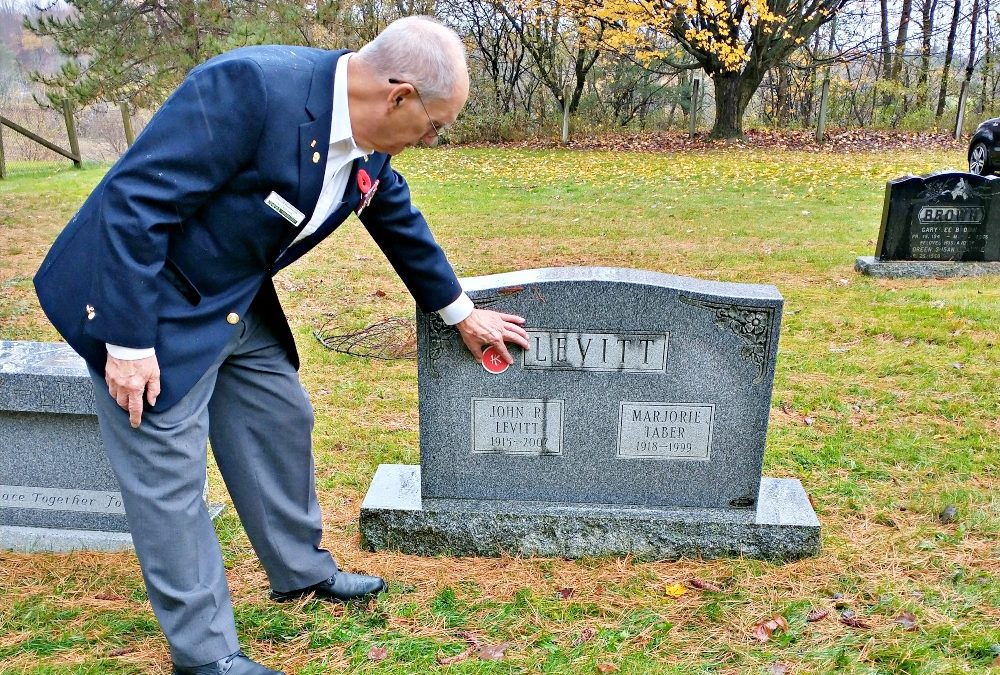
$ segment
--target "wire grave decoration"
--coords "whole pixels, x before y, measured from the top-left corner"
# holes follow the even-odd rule
[[[327,321],[319,328],[313,330],[314,337],[326,348],[333,351],[353,356],[385,360],[416,359],[416,323],[411,319],[400,317],[391,317],[358,330],[351,331],[339,324],[337,316],[327,315]]]

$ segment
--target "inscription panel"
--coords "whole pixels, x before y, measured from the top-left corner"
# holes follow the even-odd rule
[[[473,443],[472,452],[478,454],[504,454],[550,456],[562,455],[563,435],[563,416],[564,402],[560,400],[526,399],[489,399],[473,398],[472,403],[472,431]]]
[[[966,255],[980,257],[984,254],[988,240],[988,235],[979,221],[972,225],[957,221],[925,222],[921,219],[921,224],[914,227],[911,233],[911,257],[916,260],[925,260],[958,259]],[[930,211],[931,207],[925,207],[921,212]]]
[[[54,488],[8,485],[0,485],[0,508],[35,509],[110,514],[125,514],[120,492],[85,490],[69,488]]]
[[[710,460],[714,417],[715,404],[631,402],[621,402],[620,411],[617,457],[628,459],[657,459]]]
[[[579,332],[555,330],[527,330],[531,350],[523,352],[523,365],[525,369],[577,370],[607,372],[641,372],[662,373],[666,371],[668,333],[612,332]]]

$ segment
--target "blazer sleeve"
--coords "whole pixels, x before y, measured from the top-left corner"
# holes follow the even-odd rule
[[[131,348],[151,347],[156,343],[158,290],[155,280],[165,262],[170,232],[179,227],[254,157],[267,113],[267,94],[259,65],[247,59],[221,59],[198,66],[158,110],[133,145],[109,172],[98,193],[98,242],[92,264],[96,267],[91,297],[100,310],[84,329],[91,337],[104,342]]]
[[[456,300],[462,292],[462,287],[444,252],[435,240],[422,213],[411,204],[409,187],[404,178],[386,162],[378,176],[378,189],[369,206],[362,211],[359,217],[421,309],[426,312],[438,311]]]

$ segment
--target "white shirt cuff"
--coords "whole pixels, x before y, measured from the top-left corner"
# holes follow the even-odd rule
[[[464,320],[471,314],[475,307],[470,298],[463,292],[457,299],[442,309],[437,312],[446,325],[454,325]]]
[[[137,360],[149,357],[155,355],[155,348],[128,348],[108,343],[106,346],[108,354],[114,358],[122,360]]]

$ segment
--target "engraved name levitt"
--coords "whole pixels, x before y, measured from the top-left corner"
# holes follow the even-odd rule
[[[472,399],[473,453],[541,455],[561,455],[563,430],[563,400],[523,399]]]
[[[710,456],[715,406],[711,404],[630,402],[621,402],[620,411],[617,457],[632,459],[673,459],[708,460]]]
[[[623,332],[612,333],[596,332],[577,332],[561,330],[528,330],[530,350],[523,352],[523,365],[525,369],[582,370],[608,372],[665,372],[667,360],[668,333]]]

